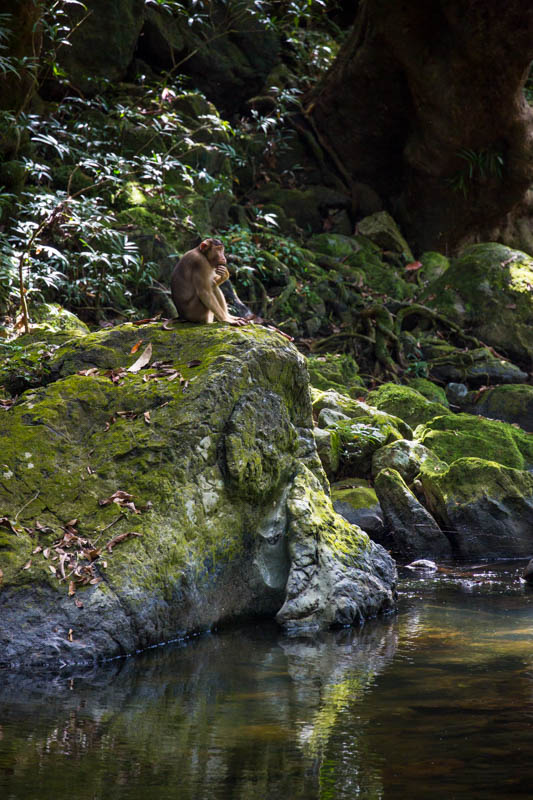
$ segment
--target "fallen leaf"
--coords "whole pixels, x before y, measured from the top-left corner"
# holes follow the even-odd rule
[[[84,370],[79,371],[75,374],[77,374],[81,376],[91,376],[99,374],[99,369],[95,367]]]
[[[43,556],[47,559],[49,558],[50,554],[50,548],[45,548],[43,551]]]
[[[419,261],[415,261],[406,265],[404,269],[407,271],[411,272],[412,271],[416,271],[422,268],[423,264]]]
[[[143,341],[144,340],[138,340],[133,346],[130,351],[130,354],[134,354],[137,352],[141,345]]]
[[[141,355],[127,370],[128,372],[135,373],[139,371],[144,367],[148,365],[151,359],[152,355],[152,345],[153,344],[149,343]]]
[[[24,570],[30,569],[32,564],[32,563],[31,559],[26,562],[26,564],[21,568]]]
[[[32,552],[32,554],[36,554],[42,551],[42,546],[38,545]]]
[[[68,639],[71,643],[73,640],[73,629],[69,629],[68,634]]]
[[[55,566],[53,565],[49,565],[49,568],[51,572],[55,575],[57,574],[57,570]]]
[[[96,578],[92,578],[89,582],[89,584],[93,585],[97,584],[102,581],[102,578],[100,577],[94,577]]]
[[[70,581],[69,584],[68,595],[71,596],[75,595],[76,591],[75,583],[74,581]]]
[[[145,411],[144,414],[144,420],[147,425],[151,424],[150,413],[149,411]]]
[[[156,322],[161,318],[161,313],[160,313],[155,316],[151,318],[147,318],[140,320],[134,321],[132,324],[136,326]]]

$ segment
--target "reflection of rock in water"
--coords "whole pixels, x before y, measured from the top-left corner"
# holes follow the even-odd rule
[[[123,786],[132,800],[150,791],[164,775],[165,785],[179,787],[180,800],[201,800],[215,797],[236,800],[289,798],[299,800],[320,797],[324,765],[321,756],[341,712],[347,711],[394,655],[396,617],[371,622],[360,630],[345,629],[313,636],[284,637],[276,628],[251,627],[193,639],[184,646],[170,646],[147,652],[138,657],[110,662],[97,669],[74,669],[54,675],[1,675],[0,702],[4,711],[1,753],[18,753],[7,779],[0,773],[0,796],[29,796],[37,796],[42,782],[55,785],[68,766],[64,759],[76,759],[72,788],[73,797],[82,786],[84,796],[99,796],[102,784]]]
[[[288,660],[288,672],[295,684],[294,689],[296,700],[314,713],[300,735],[308,750],[315,751],[324,744],[335,722],[336,715],[347,705],[357,700],[360,693],[370,686],[374,678],[393,659],[397,645],[397,619],[390,617],[372,623],[359,629],[345,629],[307,636],[303,635],[282,640],[280,645]]]
[[[388,618],[368,625],[358,630],[348,629],[306,638],[301,636],[281,642],[281,646],[288,658],[288,670],[294,682],[299,700],[305,708],[313,712],[299,730],[299,740],[306,756],[313,758],[313,769],[319,780],[319,797],[328,787],[335,792],[331,796],[343,796],[343,787],[349,793],[356,785],[361,795],[369,798],[380,797],[382,788],[380,772],[372,769],[370,760],[361,756],[365,746],[363,738],[353,732],[344,744],[351,755],[348,764],[337,756],[332,758],[327,756],[328,742],[339,726],[339,716],[347,712],[351,716],[356,713],[358,703],[375,678],[394,658],[398,641],[397,618]]]

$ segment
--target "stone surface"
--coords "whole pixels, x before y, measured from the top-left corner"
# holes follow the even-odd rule
[[[422,468],[421,479],[428,509],[441,523],[452,543],[456,554],[465,558],[474,558],[529,557],[533,549],[533,475],[529,472],[503,466],[493,461],[487,461],[480,458],[460,458],[443,472],[437,473]]]
[[[131,324],[71,339],[51,352],[44,383],[25,392],[11,409],[3,412],[0,550],[0,660],[3,664],[82,661],[121,655],[230,620],[279,614],[280,623],[292,628],[345,624],[393,607],[395,566],[385,551],[335,513],[325,492],[326,481],[314,444],[308,382],[304,359],[286,339],[259,327],[236,329],[220,325],[196,326],[181,323],[168,331],[155,324],[137,327]],[[149,344],[153,350],[147,368],[127,371]],[[135,355],[129,352],[140,339],[143,345]]]
[[[472,334],[507,356],[531,367],[533,350],[533,297],[530,289],[533,284],[533,259],[526,254],[495,243],[472,245],[464,250],[442,277],[433,282],[427,289],[427,304],[436,308],[462,326],[467,326]]]
[[[375,488],[383,512],[387,534],[385,542],[397,558],[409,560],[416,558],[445,558],[452,554],[451,542],[442,531],[434,518],[409,489],[399,473],[393,469],[383,469],[375,479]]]

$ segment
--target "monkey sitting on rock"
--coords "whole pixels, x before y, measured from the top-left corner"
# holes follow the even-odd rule
[[[219,239],[209,238],[204,240],[196,247],[188,251],[180,258],[171,275],[171,296],[181,318],[189,322],[211,323],[216,320],[238,326],[247,324],[248,320],[230,315],[226,300],[219,286],[230,278],[223,244]]]

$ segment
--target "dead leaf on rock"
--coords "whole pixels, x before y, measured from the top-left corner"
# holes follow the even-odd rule
[[[75,595],[76,591],[75,583],[74,581],[70,581],[69,584],[68,595],[71,596]]]
[[[91,368],[89,368],[85,370],[81,370],[76,373],[77,375],[84,376],[91,376],[98,375],[99,373],[99,369],[95,367]]]
[[[151,424],[150,411],[145,411],[143,417],[144,415],[144,420],[146,424],[150,425]]]
[[[137,352],[141,345],[143,341],[144,340],[138,340],[133,346],[130,351],[130,354],[134,354]]]
[[[71,643],[73,640],[73,629],[69,629],[68,634],[68,639]]]
[[[151,318],[146,318],[141,320],[135,321],[132,324],[136,326],[147,324],[159,321],[161,317],[161,313],[158,313],[158,314]]]
[[[22,568],[23,570],[27,570],[31,568],[32,564],[32,563],[31,559],[26,562],[26,563]]]
[[[127,370],[127,371],[132,373],[136,373],[149,364],[152,356],[152,345],[153,344],[149,343],[141,355]]]

